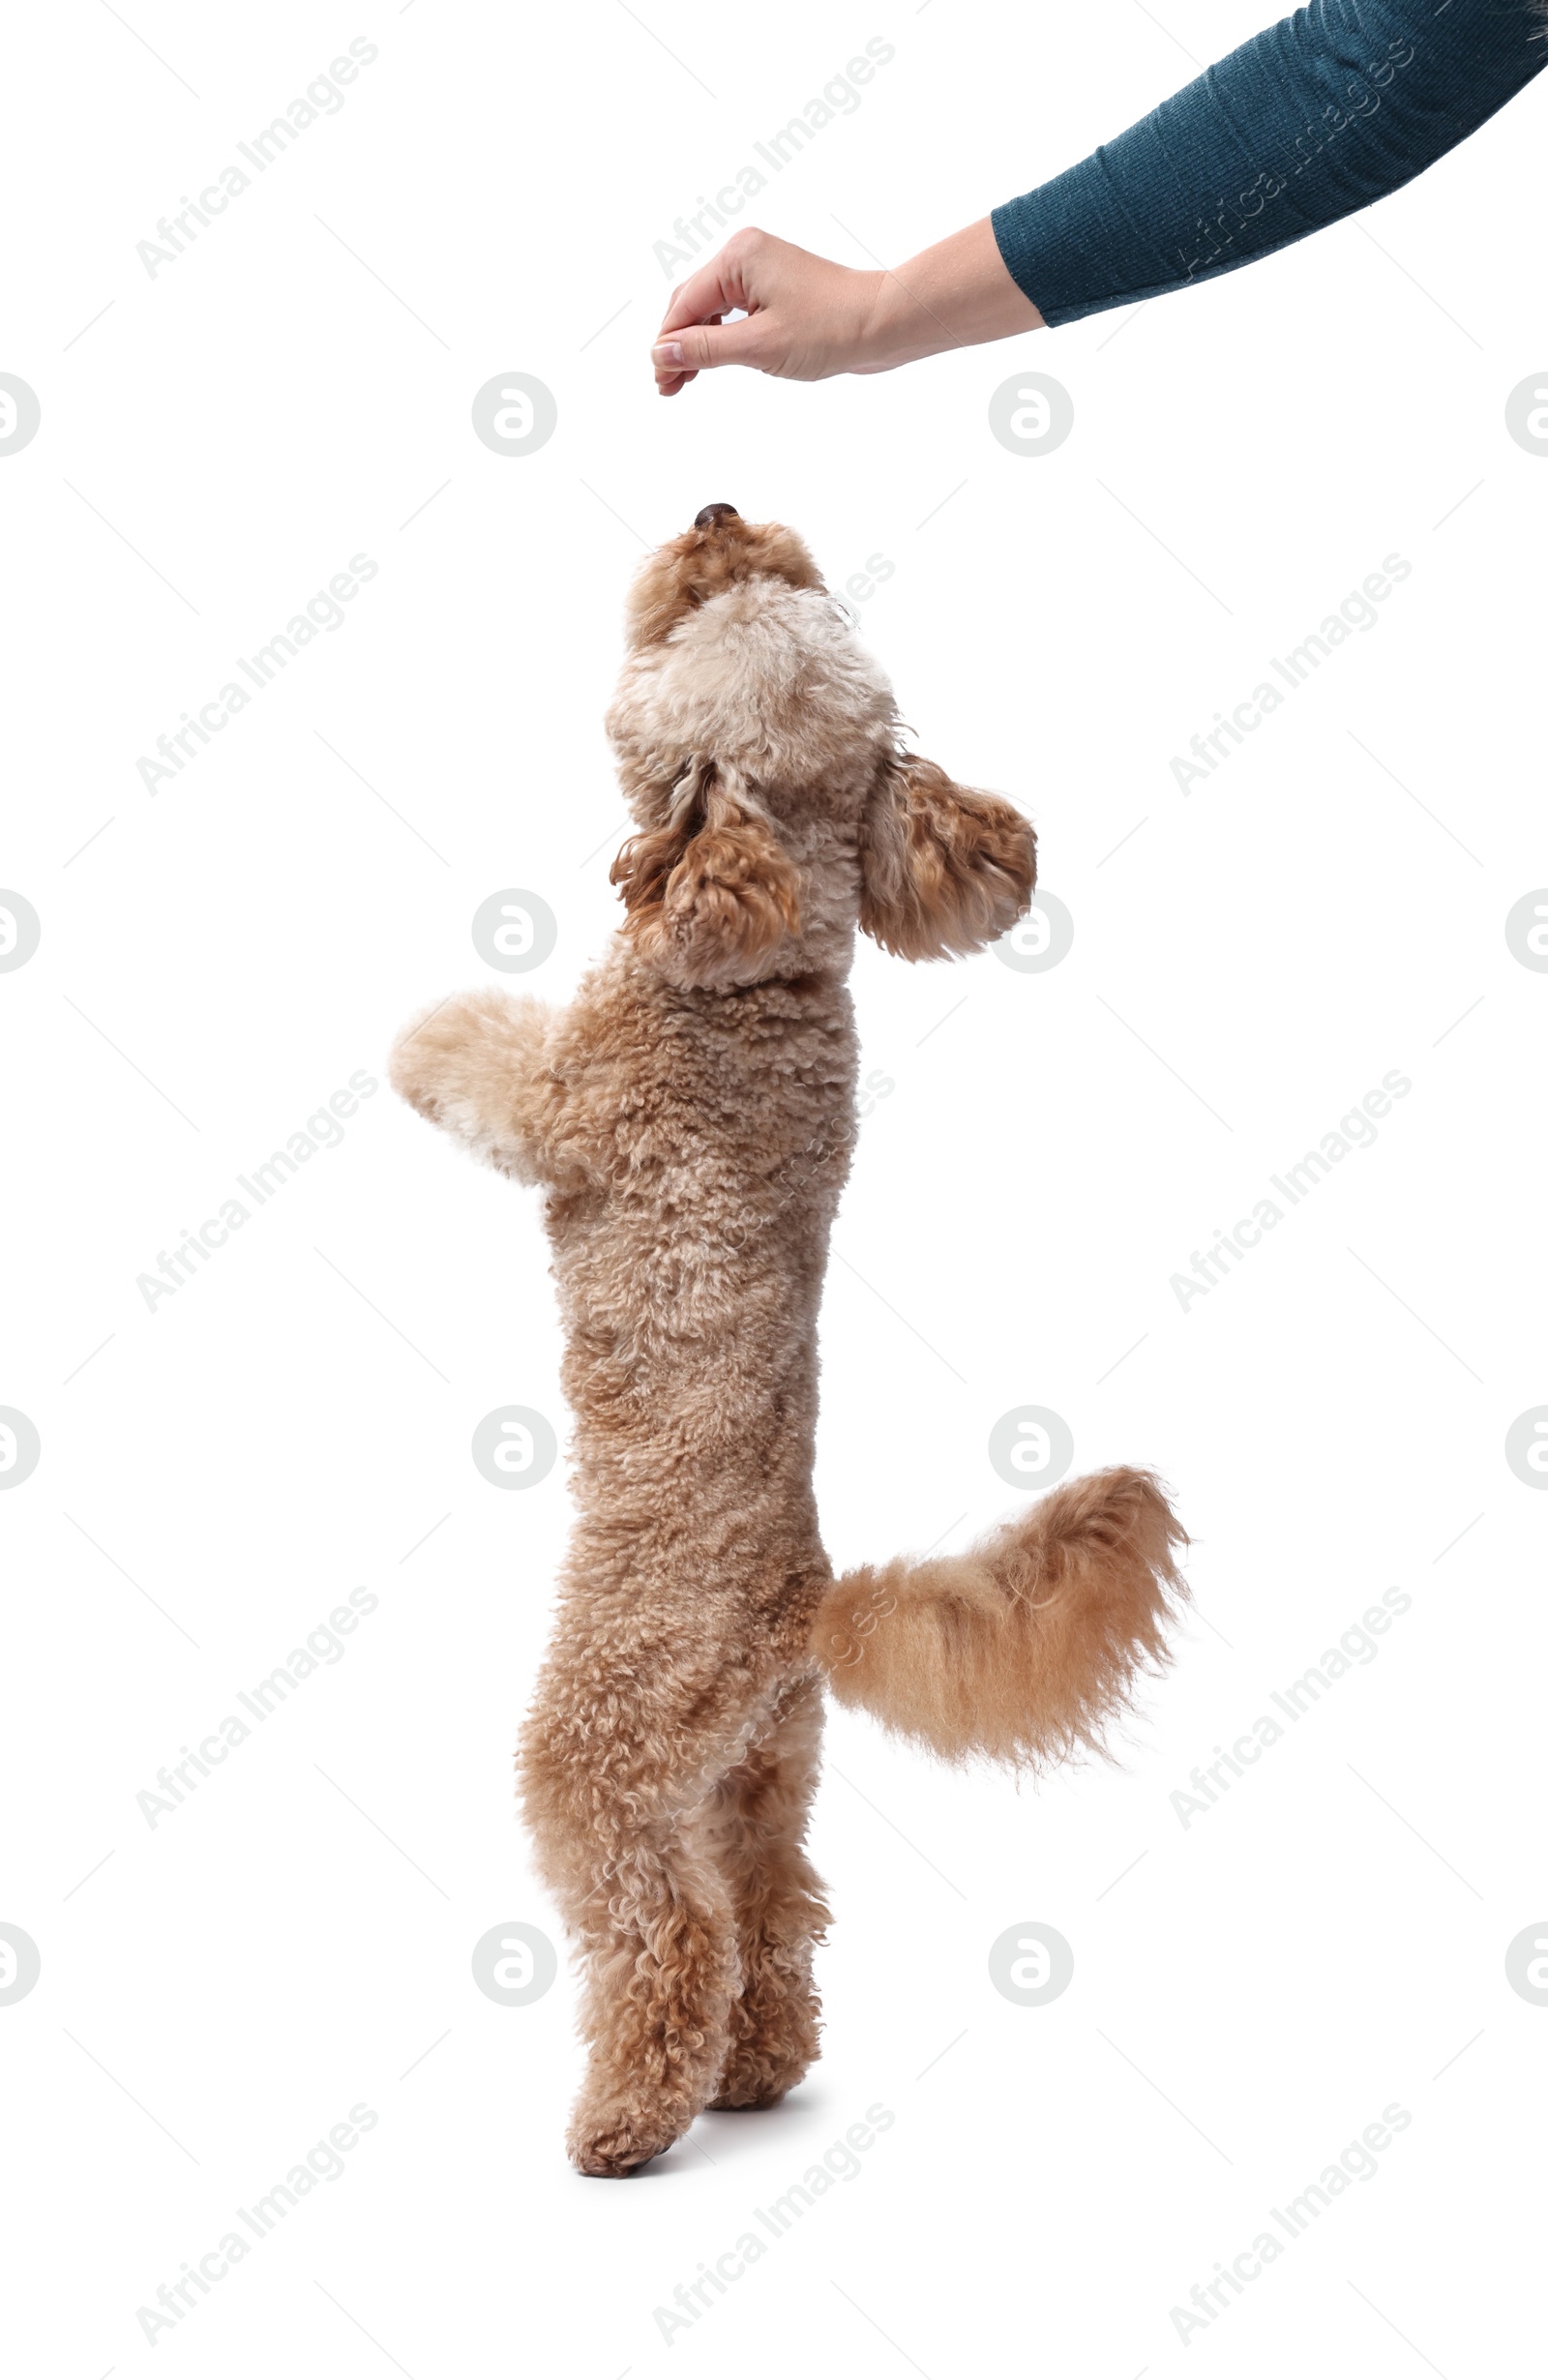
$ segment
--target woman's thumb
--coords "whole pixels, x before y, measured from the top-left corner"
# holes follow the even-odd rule
[[[753,362],[755,346],[760,343],[755,331],[753,317],[722,325],[689,325],[677,330],[652,347],[652,361],[658,371],[689,372]]]

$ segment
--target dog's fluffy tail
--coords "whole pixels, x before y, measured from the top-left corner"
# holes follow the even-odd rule
[[[984,1756],[1039,1769],[1082,1746],[1100,1749],[1103,1727],[1125,1708],[1135,1679],[1168,1660],[1166,1630],[1187,1590],[1174,1557],[1188,1541],[1153,1473],[1117,1467],[1063,1484],[963,1555],[864,1567],[843,1575],[828,1590],[815,1617],[809,1647],[836,1697],[952,1762]]]

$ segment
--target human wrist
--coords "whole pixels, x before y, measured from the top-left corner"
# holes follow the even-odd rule
[[[916,257],[894,269],[883,269],[875,276],[876,286],[862,344],[864,359],[858,369],[868,372],[887,371],[923,358],[959,343],[936,300],[939,292],[925,293],[929,276],[920,270],[923,259]]]
[[[941,241],[883,276],[869,343],[878,356],[868,369],[882,370],[952,348],[985,343],[1044,327],[1042,314],[1014,280],[1004,262],[988,218]]]

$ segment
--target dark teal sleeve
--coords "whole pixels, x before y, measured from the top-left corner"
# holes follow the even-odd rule
[[[1548,20],[1533,0],[1315,0],[1253,39],[1085,162],[994,211],[992,224],[1006,267],[1051,326],[1168,292],[1246,264],[1372,203],[1402,186],[1480,126],[1548,64]]]

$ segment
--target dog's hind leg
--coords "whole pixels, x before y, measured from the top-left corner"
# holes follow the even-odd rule
[[[620,1774],[599,1756],[595,1730],[588,1744],[540,1711],[522,1739],[523,1798],[543,1870],[581,1958],[584,1979],[580,2023],[591,2056],[567,2136],[570,2156],[582,2174],[624,2176],[671,2145],[709,2100],[726,2059],[729,2011],[738,1979],[735,1923],[727,1880],[698,1823],[698,1810],[713,1788],[685,1748],[682,1761],[655,1768],[645,1783],[632,1762]],[[610,1720],[627,1743],[639,1731],[614,1706]]]
[[[721,2109],[768,2107],[798,2082],[818,2055],[819,2004],[812,1979],[813,1947],[822,1939],[829,1917],[820,1883],[802,1847],[819,1770],[822,1711],[820,1684],[807,1678],[786,1691],[772,1726],[706,1803],[700,1825],[713,1846],[729,1887],[734,1915],[742,1988],[730,2005],[729,2046],[712,2105]]]

